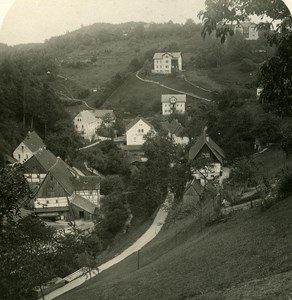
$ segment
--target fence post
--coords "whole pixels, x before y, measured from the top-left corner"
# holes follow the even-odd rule
[[[138,250],[137,253],[137,267],[139,270],[140,266],[140,250]]]

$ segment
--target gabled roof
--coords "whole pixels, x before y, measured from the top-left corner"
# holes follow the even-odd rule
[[[82,121],[88,123],[88,124],[96,122],[96,119],[94,115],[92,110],[83,110],[85,111],[81,111],[74,119],[75,120],[79,118],[82,118]]]
[[[153,57],[153,59],[162,59],[164,55],[168,54],[169,55],[173,57],[173,58],[177,58],[177,59],[181,57],[181,52],[157,52],[159,53],[155,53]]]
[[[23,142],[32,152],[35,152],[46,147],[43,141],[35,131],[30,132],[29,130]]]
[[[94,176],[80,176],[76,177],[73,177],[71,181],[72,181],[73,185],[75,190],[97,190],[100,182],[100,177]]]
[[[56,163],[52,166],[47,175],[48,176],[53,176],[59,183],[70,196],[74,191],[74,187],[72,182],[71,179],[73,175],[70,170],[70,168],[62,159],[58,157]]]
[[[163,94],[165,95],[161,95],[161,102],[164,103],[170,103],[170,98],[174,97],[175,98],[176,98],[177,103],[185,103],[186,101],[186,95],[184,94]]]
[[[50,151],[45,149],[41,149],[43,150],[40,150],[36,153],[28,160],[23,164],[24,167],[29,164],[30,161],[35,157],[35,158],[44,169],[47,173],[49,171],[52,166],[56,163],[57,157]]]
[[[184,129],[184,127],[175,119],[173,119],[170,124],[168,121],[164,122],[162,122],[162,128],[163,128],[168,131],[171,135],[176,135],[178,137],[183,137]]]
[[[154,130],[154,128],[152,124],[148,122],[145,118],[141,117],[137,116],[139,117],[137,117],[134,119],[128,124],[127,123],[126,130],[127,131],[132,128],[135,124],[141,120],[145,123],[153,130]]]
[[[115,114],[114,114],[113,110],[94,110],[92,111],[91,111],[96,118],[103,118],[107,116],[110,116],[111,118],[115,118]]]
[[[223,160],[225,157],[224,151],[209,137],[208,137],[206,133],[204,132],[198,139],[194,145],[191,148],[189,152],[189,158],[190,160],[194,160],[197,156],[205,144],[206,145],[207,145],[216,158],[222,163],[223,163]]]
[[[71,200],[71,204],[72,204],[85,211],[91,214],[95,214],[94,213],[96,209],[97,208],[95,204],[88,200],[84,198],[79,195],[75,195],[75,197]]]
[[[185,191],[185,193],[190,189],[191,189],[197,194],[200,196],[203,194],[204,190],[204,188],[197,180],[193,179],[190,183],[187,184]]]

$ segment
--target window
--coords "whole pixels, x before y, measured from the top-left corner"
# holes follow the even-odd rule
[[[18,155],[18,159],[20,160],[21,159],[21,155],[19,153]]]
[[[82,128],[84,128],[84,125],[82,125]]]
[[[24,146],[21,146],[21,150],[24,151]]]
[[[58,200],[56,198],[55,203],[58,203]]]
[[[26,154],[26,159],[28,159],[28,154]]]
[[[168,63],[170,61],[167,60],[164,62]]]
[[[46,200],[46,204],[49,204],[49,200]]]
[[[144,129],[141,129],[142,134],[144,131]]]
[[[206,152],[207,153],[202,153],[202,157],[206,158],[210,158],[210,153]]]

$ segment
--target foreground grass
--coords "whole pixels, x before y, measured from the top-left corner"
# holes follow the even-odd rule
[[[137,255],[135,254],[81,286],[58,298],[60,299],[231,299],[283,299],[287,290],[276,284],[272,290],[259,291],[253,296],[250,289],[243,288],[245,282],[251,282],[255,280],[268,280],[272,276],[292,270],[292,258],[291,254],[292,242],[292,196],[264,212],[258,208],[238,214],[225,223],[217,224],[200,231],[193,219],[189,218],[172,225],[159,234],[151,243],[141,250],[140,257],[140,269],[137,271]]]

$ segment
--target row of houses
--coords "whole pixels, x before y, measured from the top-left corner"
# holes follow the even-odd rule
[[[35,131],[27,133],[25,138],[13,152],[13,156],[23,167],[25,171],[25,176],[34,192],[34,198],[32,202],[26,204],[29,208],[33,209],[34,213],[41,217],[69,220],[81,218],[90,219],[96,209],[100,208],[100,177],[96,176],[81,176],[65,162],[60,157],[56,157],[53,153],[46,149],[44,142]]]

